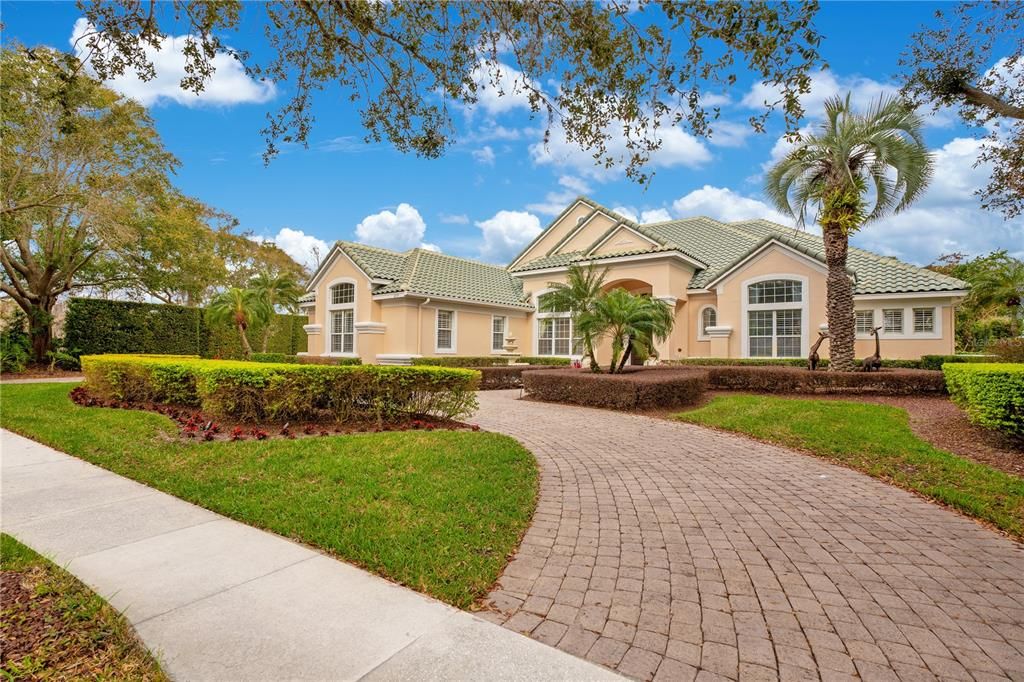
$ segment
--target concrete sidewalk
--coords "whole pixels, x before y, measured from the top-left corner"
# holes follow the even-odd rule
[[[354,680],[449,680],[453,679],[576,680],[619,679],[611,672],[272,534],[233,521],[11,433],[0,430],[2,477],[2,529],[63,566],[124,612],[171,677],[180,680]]]

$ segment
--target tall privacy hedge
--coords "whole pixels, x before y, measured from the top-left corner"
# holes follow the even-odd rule
[[[67,347],[77,354],[85,355],[111,353],[124,354],[182,354],[209,357],[238,358],[242,356],[241,342],[236,329],[228,326],[209,327],[203,309],[176,305],[129,302],[82,298],[72,298],[69,303],[64,332]],[[303,327],[308,318],[300,315],[277,315],[267,351],[291,355],[308,350]],[[257,351],[262,345],[263,326],[257,325],[249,328],[248,336],[251,344]]]

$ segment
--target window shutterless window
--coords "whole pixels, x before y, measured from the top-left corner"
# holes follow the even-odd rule
[[[354,302],[354,284],[350,283],[342,283],[331,287],[331,305],[340,305]]]
[[[436,320],[436,345],[438,350],[453,350],[454,311],[446,310],[438,310]]]
[[[700,327],[701,335],[706,335],[708,327],[714,327],[717,323],[717,312],[715,308],[711,307],[706,307],[701,313],[701,323]]]
[[[935,329],[935,308],[913,308],[913,329],[914,333],[932,333]]]
[[[901,334],[904,328],[903,313],[903,309],[888,309],[883,311],[883,332]]]
[[[768,280],[750,285],[748,289],[749,305],[800,302],[802,301],[802,283],[794,280]]]
[[[503,351],[505,346],[506,326],[506,318],[502,316],[494,316],[492,319],[492,351]]]
[[[874,327],[874,310],[856,310],[855,315],[856,333],[861,334],[870,334]]]
[[[331,353],[354,353],[354,311],[350,309],[331,312]]]

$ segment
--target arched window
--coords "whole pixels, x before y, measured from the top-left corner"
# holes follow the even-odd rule
[[[747,333],[747,352],[750,357],[799,357],[803,354],[804,330],[807,313],[804,291],[805,282],[800,279],[772,278],[751,283],[746,287]]]
[[[709,327],[713,327],[717,325],[717,312],[714,306],[707,306],[702,309],[700,321],[700,336],[707,336],[707,331]]]
[[[355,355],[355,332],[354,325],[356,309],[355,294],[355,283],[344,281],[329,286],[329,295],[328,314],[330,327],[329,344],[329,354]]]
[[[543,303],[548,294],[543,294],[537,298],[539,311],[536,315],[536,322],[537,354],[543,356],[570,356],[573,350],[573,334],[571,314],[569,310],[545,310]]]

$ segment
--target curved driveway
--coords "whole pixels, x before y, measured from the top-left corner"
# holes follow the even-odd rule
[[[516,400],[519,391],[481,392],[477,422],[484,428],[513,435],[536,455],[541,470],[540,499],[533,523],[489,599],[493,611],[481,615],[557,647],[641,679],[872,679],[1024,679],[1024,547],[970,520],[872,478],[792,451],[689,425],[619,413]]]

